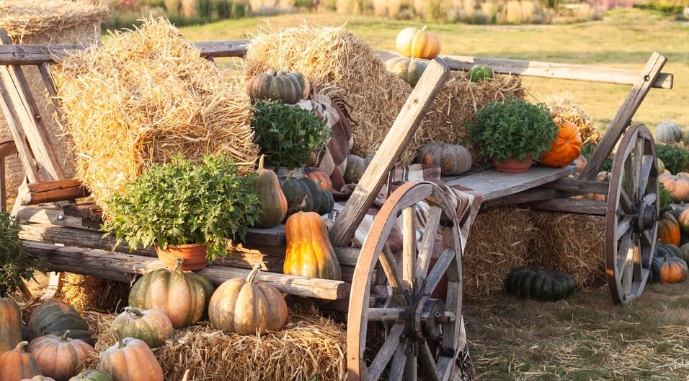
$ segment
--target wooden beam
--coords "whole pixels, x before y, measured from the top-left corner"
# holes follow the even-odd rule
[[[532,202],[524,205],[536,210],[556,212],[592,215],[605,216],[606,212],[607,202],[603,201],[587,200],[573,199],[565,198],[563,199],[556,199]]]
[[[62,226],[89,230],[99,232],[101,235],[99,227],[88,223],[84,218],[66,215],[62,209],[49,208],[34,206],[20,206],[16,211],[15,215],[19,223],[25,223]]]
[[[587,194],[591,193],[600,194],[608,194],[609,182],[592,180],[594,181],[577,178],[564,178],[542,185],[542,187],[546,188],[559,190],[574,194]]]
[[[60,180],[44,182],[30,183],[20,185],[18,191],[18,195],[21,199],[21,205],[33,205],[43,203],[49,203],[59,201],[71,200],[86,197],[90,195],[90,191],[79,181],[75,179],[67,179],[65,180]]]

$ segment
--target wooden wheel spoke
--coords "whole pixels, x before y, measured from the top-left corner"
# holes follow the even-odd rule
[[[410,293],[405,284],[399,271],[399,268],[388,244],[386,243],[383,249],[383,255],[378,258],[389,283],[393,291],[393,296],[398,305],[403,306],[408,306],[410,301]]]
[[[414,271],[416,256],[416,230],[413,206],[404,209],[403,212],[403,265],[403,279],[404,283],[410,290],[414,290]]]
[[[633,213],[632,206],[633,204],[631,200],[624,189],[622,188],[620,191],[620,195],[619,204],[625,214],[631,214]]]
[[[434,359],[427,341],[424,340],[419,349],[419,359],[424,370],[424,375],[426,380],[433,381],[441,381],[440,375],[436,366]]]
[[[436,234],[438,225],[439,225],[442,214],[442,209],[436,206],[431,206],[427,220],[424,229],[424,234],[418,258],[416,262],[415,276],[418,278],[424,278],[427,274],[435,242]]]
[[[622,221],[621,220],[617,226],[617,238],[615,238],[619,241],[622,237],[631,227],[632,217],[630,216],[625,216],[625,217]]]
[[[622,275],[625,269],[628,262],[631,258],[631,254],[630,252],[633,248],[632,235],[632,231],[628,230],[627,234],[622,237],[621,241],[618,246],[617,254],[617,258],[616,271],[618,278]]]
[[[373,381],[378,380],[386,366],[396,351],[400,342],[400,338],[405,329],[405,324],[401,323],[399,324],[395,324],[389,333],[384,343],[376,355],[369,368],[368,369],[368,380]]]
[[[653,239],[651,235],[652,234],[649,230],[645,230],[647,231],[642,232],[640,236],[641,245],[645,247],[649,247],[653,246]]]
[[[407,358],[406,352],[405,351],[407,343],[407,339],[401,341],[398,345],[397,349],[393,357],[388,378],[389,381],[401,381],[404,374],[404,370]]]
[[[657,199],[657,195],[654,191],[654,193],[650,193],[645,196],[643,200],[645,204],[649,205],[653,205]]]
[[[633,277],[634,259],[636,255],[635,253],[638,249],[638,245],[633,245],[633,243],[626,253],[626,258],[622,272],[621,279],[622,295],[629,295],[631,292]],[[632,239],[637,239],[632,236]]]
[[[435,289],[439,283],[442,277],[445,273],[456,256],[454,249],[446,248],[438,259],[428,276],[425,284],[422,291],[423,294],[431,294]]]
[[[388,321],[395,320],[393,321],[404,319],[406,318],[407,308],[369,308],[368,317],[369,321]]]
[[[641,166],[641,170],[639,178],[639,186],[637,191],[639,196],[637,199],[641,198],[640,196],[645,194],[654,159],[653,155],[643,155]]]

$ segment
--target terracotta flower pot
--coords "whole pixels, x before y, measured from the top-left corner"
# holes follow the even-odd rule
[[[528,171],[532,164],[533,159],[531,155],[528,155],[524,160],[520,160],[512,158],[507,158],[501,162],[494,157],[493,156],[492,161],[498,171],[508,173],[523,173]]]
[[[190,244],[185,245],[179,245],[177,246],[169,245],[166,250],[162,250],[156,247],[156,251],[159,259],[165,266],[171,269],[175,268],[177,258],[183,258],[183,263],[180,269],[186,271],[198,270],[208,266],[208,262],[206,258],[206,245]]]

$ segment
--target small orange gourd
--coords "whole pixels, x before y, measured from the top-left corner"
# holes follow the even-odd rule
[[[576,124],[573,123],[560,117],[555,117],[553,120],[559,128],[559,131],[556,140],[552,142],[552,146],[550,150],[542,154],[539,160],[540,164],[555,167],[563,167],[568,165],[581,155],[582,140]]]
[[[257,227],[266,228],[274,227],[280,224],[286,217],[288,207],[287,200],[281,188],[278,177],[275,172],[264,168],[264,155],[260,155],[259,164],[257,171],[257,186],[260,209],[259,219],[256,224]]]
[[[307,277],[336,280],[341,280],[341,268],[329,238],[328,231],[319,214],[312,212],[299,212],[288,217],[285,225],[286,245],[286,256],[283,269],[285,274],[296,275]]]

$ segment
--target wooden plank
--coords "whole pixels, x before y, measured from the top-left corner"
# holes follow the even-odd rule
[[[543,185],[544,188],[559,190],[575,194],[586,194],[590,193],[601,194],[608,194],[609,182],[604,181],[588,180],[577,178],[563,178]]]
[[[30,183],[19,185],[18,194],[21,199],[21,205],[33,205],[43,203],[49,203],[59,201],[71,200],[86,197],[90,195],[90,191],[78,180],[74,179],[59,180],[36,183]]]
[[[354,191],[342,210],[331,231],[331,241],[334,246],[347,246],[368,209],[371,205],[386,179],[396,160],[407,145],[435,98],[449,74],[449,68],[435,60],[430,63],[406,102],[375,155]]]
[[[82,229],[86,229],[99,232],[99,227],[87,223],[85,219],[66,215],[62,209],[47,208],[35,206],[22,206],[17,209],[15,215],[18,222],[25,223],[53,225],[76,228]]]
[[[496,207],[501,207],[538,201],[547,200],[566,197],[565,196],[564,192],[551,189],[543,188],[533,188],[504,197],[493,199],[482,203],[481,210]]]
[[[9,156],[17,153],[17,149],[13,139],[8,138],[0,140],[0,210],[6,213],[7,194],[5,157]]]
[[[443,178],[447,185],[457,185],[471,189],[484,195],[484,202],[495,199],[507,196],[551,182],[568,176],[572,174],[576,173],[576,165],[571,165],[561,168],[546,167],[534,165],[525,173],[516,174],[500,172],[494,169],[490,169],[464,177],[454,178]]]
[[[33,156],[24,132],[19,121],[19,117],[7,87],[1,75],[0,76],[0,94],[2,98],[2,102],[0,102],[0,107],[5,117],[9,129],[15,143],[20,161],[25,171],[25,176],[32,182],[38,181],[38,174],[36,169],[33,164]]]
[[[644,99],[666,62],[667,58],[656,52],[654,52],[648,61],[646,66],[637,79],[625,100],[602,137],[579,177],[588,180],[594,180],[606,160],[609,156],[618,140],[631,123],[632,118]]]
[[[567,198],[557,199],[540,201],[524,204],[532,209],[539,210],[557,212],[579,214],[595,215],[604,216],[606,211],[607,202],[603,201],[571,199]]]
[[[114,271],[126,274],[142,275],[152,270],[164,267],[162,263],[156,258],[98,250],[69,247],[65,247],[33,242],[23,242],[29,253],[34,256],[45,256],[47,269],[53,271],[66,271],[90,276],[99,277],[103,271]],[[293,295],[329,300],[334,300],[347,297],[349,286],[346,282],[286,275],[268,272],[260,272],[256,275],[255,280],[269,283],[276,287],[279,291]],[[237,269],[216,265],[211,265],[197,272],[207,277],[213,284],[218,285],[229,279],[236,278],[245,278],[251,271],[246,269]]]

